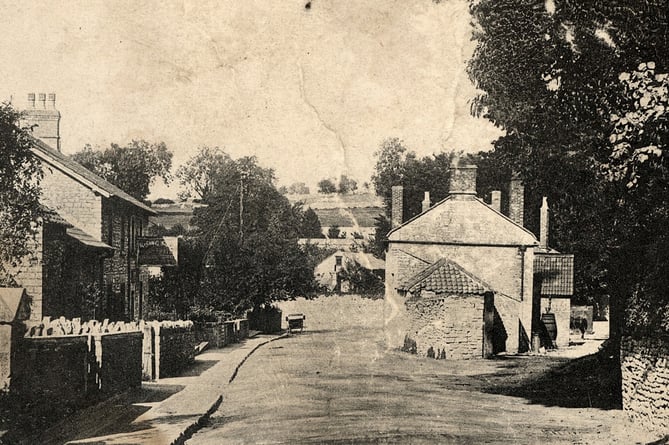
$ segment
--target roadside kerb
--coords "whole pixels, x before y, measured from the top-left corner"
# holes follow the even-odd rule
[[[183,445],[186,441],[192,437],[194,433],[204,425],[205,425],[208,419],[218,408],[222,402],[223,397],[222,394],[198,420],[198,421],[186,428],[176,441],[171,442],[171,445]],[[233,373],[228,381],[228,385],[232,383],[237,375],[240,368],[255,351],[261,347],[267,344],[286,337],[289,336],[289,333],[285,333],[278,336],[267,340],[258,344],[250,351],[246,355],[237,365],[234,370]]]

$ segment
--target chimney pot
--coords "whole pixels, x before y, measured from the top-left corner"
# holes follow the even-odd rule
[[[491,192],[491,207],[498,212],[501,212],[501,191],[497,190],[495,190]]]
[[[38,99],[41,104],[42,108],[46,108],[46,103],[45,105],[46,99],[46,94],[44,93],[39,93]]]
[[[430,192],[429,191],[425,191],[424,194],[424,199],[422,202],[422,212],[428,211],[431,205],[430,194]]]
[[[524,227],[524,186],[518,174],[513,174],[509,187],[509,218],[517,224]]]
[[[34,108],[35,106],[35,94],[33,93],[28,93],[28,104],[30,108]]]
[[[53,109],[55,109],[56,94],[54,93],[49,93],[48,96],[49,107]]]
[[[403,186],[400,185],[396,186],[392,186],[391,193],[391,227],[395,228],[399,226],[403,223]]]
[[[547,199],[547,197],[543,197],[542,204],[540,211],[540,247],[543,249],[548,249],[549,225],[549,209]]]

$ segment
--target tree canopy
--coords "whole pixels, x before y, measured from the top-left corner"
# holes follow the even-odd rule
[[[139,200],[144,200],[150,192],[150,187],[156,178],[160,177],[167,182],[171,179],[170,172],[173,154],[169,151],[164,142],[152,143],[142,140],[134,140],[124,147],[113,142],[107,149],[93,149],[91,145],[86,145],[84,149],[72,155],[72,159]]]
[[[507,133],[495,142],[494,161],[521,174],[527,190],[526,202],[548,196],[552,209],[552,247],[575,254],[577,297],[613,296],[612,311],[641,306],[667,307],[667,297],[659,294],[648,284],[662,282],[669,263],[652,254],[665,239],[665,217],[666,175],[660,162],[644,162],[651,159],[659,160],[656,141],[651,141],[633,126],[644,115],[653,115],[654,136],[662,134],[662,102],[653,91],[659,93],[661,79],[651,78],[650,67],[658,73],[667,72],[669,27],[667,19],[669,5],[666,0],[647,0],[623,7],[617,2],[575,2],[508,0],[480,0],[469,3],[475,27],[476,50],[468,65],[469,75],[481,92],[472,105],[472,113],[488,118]],[[655,185],[651,193],[640,193],[641,188],[627,187],[628,183],[637,184],[641,177]],[[653,322],[648,317],[628,317],[628,329]],[[641,294],[648,303],[625,304]],[[536,218],[529,211],[525,220],[532,226]]]
[[[322,194],[332,194],[337,192],[337,187],[334,181],[326,178],[319,181],[317,185],[318,187],[318,192]]]
[[[347,176],[342,174],[340,177],[338,187],[338,193],[343,194],[351,193],[355,192],[358,188],[357,181]]]
[[[208,199],[213,191],[217,178],[221,178],[230,174],[234,164],[229,155],[217,147],[201,146],[196,155],[192,157],[176,171],[176,176],[184,189],[180,194],[180,198],[184,199],[191,198],[196,198],[204,200]]]
[[[383,141],[375,154],[377,160],[372,178],[377,195],[383,198],[387,216],[390,217],[391,205],[391,190],[393,185],[402,185],[404,189],[404,217],[405,221],[420,213],[425,190],[431,193],[431,202],[435,203],[443,199],[448,195],[450,174],[449,169],[452,161],[456,154],[452,152],[446,152],[420,158],[401,141],[397,138],[390,138]]]
[[[313,267],[296,241],[307,231],[314,231],[317,220],[299,204],[293,205],[275,187],[273,170],[261,167],[255,157],[232,158],[223,152],[204,147],[177,175],[185,186],[200,193],[206,205],[195,210],[193,224],[199,228],[195,236],[202,245],[202,275],[197,296],[199,305],[210,305],[216,309],[235,313],[275,301],[307,294],[314,290]]]
[[[40,162],[31,152],[31,138],[29,130],[20,126],[20,114],[9,104],[3,102],[0,106],[0,281],[6,284],[9,279],[5,266],[14,264],[31,252],[30,245],[38,229],[38,224],[43,212],[39,202],[41,192],[40,183],[43,176]]]

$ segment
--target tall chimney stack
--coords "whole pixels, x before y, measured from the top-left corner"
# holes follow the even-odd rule
[[[474,165],[461,165],[455,159],[450,168],[449,194],[464,198],[476,196],[476,183],[477,167]]]
[[[547,199],[547,197],[543,197],[542,205],[540,209],[540,247],[543,249],[548,249],[549,225],[549,209]]]
[[[54,149],[61,151],[61,144],[59,131],[61,114],[55,107],[56,96],[53,92],[48,95],[48,108],[47,105],[47,94],[43,93],[38,93],[38,102],[36,106],[35,101],[35,93],[28,93],[28,109],[23,111],[22,124],[26,126],[33,127],[32,135],[41,140]]]
[[[518,174],[513,174],[509,187],[509,218],[520,226],[524,226],[524,186]]]
[[[422,202],[422,212],[426,212],[430,207],[431,206],[430,193],[429,191],[425,191],[424,194],[424,199]]]
[[[501,212],[501,191],[497,190],[495,190],[491,192],[491,207],[498,212]]]
[[[48,108],[54,110],[55,110],[55,105],[56,97],[55,93],[49,93],[48,96]]]
[[[391,205],[391,227],[394,228],[399,227],[403,222],[403,186],[399,185],[395,186],[392,186]]]

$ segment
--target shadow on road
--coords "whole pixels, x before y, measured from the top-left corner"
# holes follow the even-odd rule
[[[41,443],[45,445],[60,444],[73,440],[120,433],[140,431],[148,426],[141,423],[133,423],[135,419],[149,410],[152,404],[160,402],[185,388],[181,385],[150,384],[143,384],[141,388],[131,390],[78,412],[44,431],[31,431],[29,435],[24,431],[18,431],[6,438],[8,443],[27,444]]]
[[[188,367],[184,370],[179,373],[178,377],[190,377],[199,376],[205,371],[209,369],[219,362],[219,360],[196,360],[192,365]]]
[[[620,370],[618,358],[604,350],[597,353],[576,359],[544,357],[506,357],[495,359],[500,363],[500,372],[493,374],[473,376],[481,382],[480,391],[487,393],[505,395],[524,398],[535,404],[573,408],[621,409]]]

